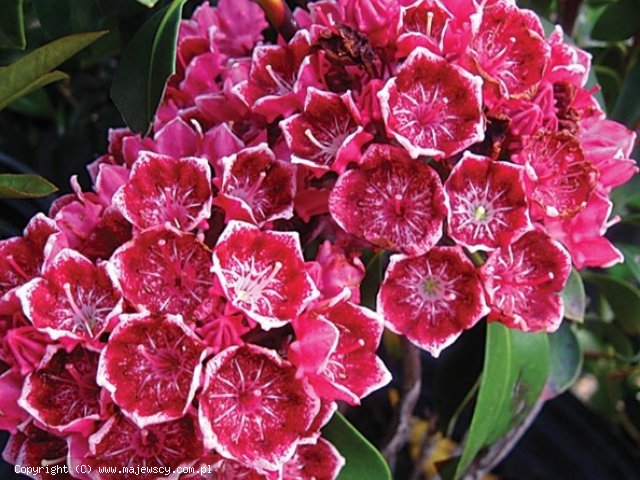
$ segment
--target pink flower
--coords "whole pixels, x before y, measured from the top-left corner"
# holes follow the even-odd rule
[[[233,90],[244,103],[256,113],[265,116],[268,121],[273,121],[280,115],[289,116],[302,106],[307,85],[307,80],[315,78],[308,58],[311,43],[308,31],[300,30],[286,47],[273,45],[260,45],[254,49],[250,73],[248,79],[237,84]]]
[[[471,251],[482,250],[490,251],[501,245],[507,245],[512,239],[531,227],[529,219],[527,200],[524,189],[523,168],[504,162],[499,162],[465,152],[462,160],[455,166],[445,184],[450,213],[448,218],[449,234],[457,243],[466,247]]]
[[[504,2],[496,2],[492,5],[483,9],[481,25],[468,47],[468,56],[477,71],[485,80],[483,92],[490,95],[495,89],[500,97],[508,97],[526,93],[540,82],[546,69],[550,54],[550,48],[544,39],[541,23],[535,14],[519,9],[514,3]]]
[[[193,229],[210,217],[211,201],[211,176],[209,164],[205,159],[190,157],[178,159],[149,152],[142,152],[132,168],[128,181],[115,195],[113,201],[126,219],[141,230],[152,227],[168,224],[185,231]]]
[[[220,0],[212,18],[215,27],[213,41],[220,51],[229,56],[243,56],[248,54],[262,37],[261,32],[268,26],[261,8],[251,0]]]
[[[294,165],[277,159],[272,151],[264,143],[257,146],[245,149],[222,160],[224,170],[215,203],[225,210],[226,220],[241,220],[261,226],[268,222],[281,218],[288,219],[293,216],[293,201],[296,189],[296,170]]]
[[[101,389],[96,383],[96,374],[98,362],[98,353],[78,347],[68,354],[63,348],[50,345],[38,368],[26,377],[20,398],[18,403],[44,426],[60,434],[79,432],[86,436],[93,431],[94,423],[101,418]]]
[[[137,465],[149,467],[147,471],[137,476],[144,480],[155,480],[159,475],[152,473],[154,468],[169,468],[171,472],[167,479],[174,480],[178,478],[177,468],[192,466],[203,453],[202,439],[195,420],[190,414],[180,419],[155,425],[139,428],[120,413],[116,413],[103,424],[100,429],[88,438],[88,448],[84,458],[70,457],[72,468],[74,463],[92,466],[89,478],[97,480],[114,480],[121,478],[121,474],[99,473],[99,467]]]
[[[366,34],[374,46],[383,46],[394,40],[400,19],[400,6],[398,0],[341,0],[340,4],[344,5],[345,13],[345,19],[357,28],[357,30]]]
[[[564,41],[564,33],[561,26],[556,25],[553,31],[549,37],[548,42],[551,47],[549,64],[545,73],[544,80],[551,83],[563,81],[567,81],[579,86],[584,86],[587,81],[591,62],[591,54],[571,44]]]
[[[344,230],[380,247],[413,255],[418,255],[427,251],[437,243],[442,234],[442,225],[446,211],[443,189],[439,178],[434,170],[426,164],[416,160],[412,160],[403,149],[387,145],[373,144],[367,149],[359,167],[348,171],[341,175],[330,195],[329,206],[332,217]]]
[[[310,480],[331,479],[336,478],[342,467],[345,463],[345,460],[331,443],[321,438],[316,444],[304,445],[299,445],[294,455],[284,466],[282,480]]]
[[[544,225],[549,235],[564,245],[571,255],[571,259],[576,268],[594,267],[607,268],[623,261],[623,256],[604,235],[608,227],[618,220],[614,219],[609,220],[612,208],[612,202],[602,193],[597,191],[592,194],[583,210],[573,217],[568,219],[552,218],[545,219]]]
[[[629,157],[636,141],[636,134],[617,122],[599,118],[594,115],[581,120],[578,137],[586,159],[593,163],[600,173],[598,180],[599,187],[608,193],[614,188],[627,182],[638,170],[635,160]]]
[[[23,386],[24,378],[19,372],[9,369],[0,374],[0,392],[3,392],[0,396],[0,429],[8,431],[15,435],[18,430],[19,426],[30,418],[30,414],[18,405],[18,400],[20,397]],[[4,452],[2,453],[6,461],[11,461]],[[8,445],[5,452],[11,449]]]
[[[263,232],[251,225],[241,222],[231,221],[223,232],[213,253],[213,270],[219,279],[225,295],[231,303],[266,330],[284,325],[299,314],[320,293],[305,270],[298,235],[290,232]]]
[[[38,427],[33,421],[27,421],[20,426],[17,432],[14,431],[3,452],[3,458],[7,461],[23,467],[30,467],[34,469],[46,465],[50,466],[64,464],[68,453],[67,442],[63,439]]]
[[[361,146],[372,137],[362,129],[360,114],[349,92],[341,95],[329,92],[325,92],[312,87],[308,90],[303,113],[290,116],[279,123],[287,144],[292,153],[292,162],[304,165],[319,173],[323,173],[331,169],[339,173],[345,169],[349,162],[357,162],[360,155]]]
[[[408,55],[417,47],[424,47],[436,54],[442,55],[444,47],[444,36],[453,15],[439,0],[418,0],[408,5],[400,7],[402,20],[397,41],[398,54],[402,56]]]
[[[181,317],[172,315],[154,316],[145,313],[134,315],[124,315],[119,318],[119,323],[112,333],[108,343],[101,353],[97,376],[98,383],[111,393],[114,401],[121,409],[123,413],[136,423],[140,428],[177,419],[183,416],[191,403],[200,384],[200,372],[206,353],[205,345],[184,323]]]
[[[571,269],[571,261],[569,255],[561,245],[542,232],[530,230],[511,245],[499,249],[490,255],[481,269],[491,309],[489,320],[499,321],[512,328],[517,328],[526,331],[554,331],[559,327],[563,314],[563,304],[560,295]]]
[[[231,347],[215,356],[207,365],[204,390],[200,397],[199,419],[207,448],[212,448],[225,457],[234,459],[251,468],[270,470],[278,470],[291,458],[302,435],[308,428],[319,411],[320,401],[305,380],[296,378],[294,367],[271,350],[252,345],[240,347]]]
[[[291,361],[298,369],[298,377],[307,378],[318,395],[325,400],[342,400],[352,404],[359,404],[361,398],[389,383],[391,375],[375,352],[380,342],[383,328],[382,319],[366,309],[343,300],[335,305],[318,306],[308,314],[297,318],[293,323],[296,339],[289,347],[288,355]]]
[[[332,244],[326,239],[319,247],[315,261],[319,264],[321,271],[319,276],[318,287],[323,297],[328,298],[335,297],[346,289],[350,292],[349,300],[357,304],[360,300],[360,285],[365,276],[365,267],[359,257],[355,255],[349,255],[338,245]]]
[[[378,94],[388,135],[398,141],[414,159],[422,155],[440,158],[450,156],[483,139],[485,123],[481,108],[482,102],[481,89],[482,81],[477,77],[423,48],[417,47],[398,70],[395,77],[391,78]]]
[[[22,236],[0,241],[0,297],[6,298],[8,293],[35,277],[40,275],[46,255],[45,247],[50,237],[59,231],[56,225],[53,221],[42,214],[36,214],[25,229]]]
[[[596,185],[598,177],[598,172],[591,162],[586,159],[578,141],[574,136],[565,131],[554,133],[544,131],[525,140],[521,152],[512,159],[516,162],[524,165],[530,182],[528,190],[531,199],[540,206],[544,215],[551,217],[571,217],[583,208]]]
[[[434,357],[438,357],[441,351],[455,341],[463,331],[472,327],[489,312],[485,303],[483,289],[478,273],[459,247],[436,247],[420,257],[409,257],[402,255],[392,256],[379,291],[377,301],[378,312],[385,318],[387,328],[406,337],[413,343],[426,350]]]
[[[45,332],[54,339],[65,339],[77,341],[97,342],[102,334],[113,327],[115,317],[122,311],[122,300],[119,286],[106,263],[100,263],[96,266],[85,257],[70,249],[63,249],[46,269],[43,275],[22,286],[17,293],[26,316],[31,320],[35,327]]]
[[[123,290],[124,296],[139,310],[146,310],[152,313],[164,313],[181,314],[188,319],[193,312],[207,296],[208,289],[214,283],[210,271],[211,266],[210,251],[196,236],[166,227],[148,229],[120,247],[113,255],[110,262]]]

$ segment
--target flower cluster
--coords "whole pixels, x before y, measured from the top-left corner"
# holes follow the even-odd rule
[[[484,317],[527,331],[553,331],[564,314],[560,294],[572,266],[610,266],[622,257],[603,235],[611,221],[609,193],[637,171],[629,156],[635,136],[606,118],[586,85],[590,56],[565,42],[559,27],[546,38],[538,17],[509,0],[322,0],[294,12],[297,33],[270,45],[261,36],[267,24],[260,8],[248,0],[221,0],[215,8],[205,3],[180,27],[176,73],[171,78],[148,138],[123,129],[111,131],[109,151],[89,166],[95,191],[84,193],[72,178],[73,193],[57,200],[48,215],[36,215],[21,237],[0,242],[0,427],[13,433],[3,457],[21,465],[83,464],[95,467],[78,478],[111,479],[119,476],[98,472],[99,465],[212,466],[203,478],[334,479],[345,460],[319,433],[341,400],[354,405],[391,378],[376,352],[385,326],[435,355]],[[365,250],[393,252],[378,291],[377,312],[361,305],[360,287],[366,273],[361,258]]]

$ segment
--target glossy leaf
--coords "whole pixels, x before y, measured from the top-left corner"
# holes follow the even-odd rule
[[[591,282],[598,287],[600,292],[606,299],[613,313],[615,320],[627,333],[636,334],[640,333],[640,290],[622,279],[601,274],[597,274],[589,273],[584,276],[585,281]]]
[[[9,66],[0,68],[0,110],[19,98],[49,83],[66,78],[64,73],[57,71],[50,71],[81,50],[86,47],[106,33],[107,32],[92,32],[83,34],[70,35],[51,42],[31,52],[17,60]]]
[[[12,95],[6,98],[0,97],[0,109],[2,109],[25,96],[51,83],[69,78],[64,72],[57,71],[57,70],[43,75],[30,84],[26,85],[21,89],[17,91]]]
[[[549,376],[546,387],[547,393],[550,397],[554,397],[566,391],[576,380],[582,369],[583,357],[580,345],[575,333],[571,327],[567,322],[563,322],[557,331],[548,334],[550,357],[550,367]]]
[[[74,33],[84,32],[96,30],[100,28],[102,17],[96,0],[35,0],[33,1],[38,18],[43,28],[51,38],[56,38]]]
[[[175,72],[175,57],[177,36],[183,6],[186,0],[176,0],[153,15],[137,32],[127,46],[123,54],[112,84],[111,97],[131,130],[145,135],[149,132],[154,115],[163,95],[168,78]]]
[[[583,283],[579,273],[574,269],[570,274],[564,289],[561,294],[564,304],[564,317],[574,321],[583,322],[586,305],[586,296]]]
[[[332,443],[346,460],[346,463],[339,475],[337,480],[391,480],[391,475],[388,465],[379,452],[354,426],[339,413],[335,413],[332,419],[322,431],[324,437]]]
[[[0,3],[0,47],[4,47],[22,49],[26,48],[26,41],[24,24],[23,5],[23,0],[2,0]]]
[[[158,2],[158,0],[135,0],[139,3],[149,8],[151,8],[155,6]]]
[[[631,37],[640,32],[640,16],[638,12],[640,8],[640,0],[621,0],[608,6],[607,6],[596,22],[591,33],[592,38],[598,40],[611,41],[624,40]]]
[[[43,197],[50,195],[58,190],[55,186],[42,177],[37,175],[19,174],[0,174],[0,198],[14,198],[21,199]]]
[[[629,126],[632,128],[640,122],[640,90],[637,85],[640,85],[640,61],[636,61],[635,65],[628,71],[623,82],[620,94],[613,109],[612,118]]]
[[[640,283],[640,246],[633,245],[627,244],[622,244],[617,246],[624,253],[624,261],[626,265],[636,281]]]
[[[484,366],[477,400],[470,427],[460,460],[455,471],[454,479],[459,479],[463,476],[481,450],[499,439],[508,432],[516,428],[526,419],[529,412],[539,398],[548,376],[549,368],[549,346],[546,334],[540,333],[527,333],[510,329],[499,323],[490,323],[487,328],[487,334]]]
[[[611,111],[615,102],[619,95],[622,82],[620,75],[615,69],[606,66],[598,65],[594,65],[592,71],[595,72],[603,96],[607,107],[607,111]]]

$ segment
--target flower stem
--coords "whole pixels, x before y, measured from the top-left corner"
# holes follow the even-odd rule
[[[403,393],[402,398],[393,423],[393,428],[390,433],[390,438],[386,443],[382,451],[383,455],[387,461],[392,472],[394,471],[398,453],[408,443],[411,433],[411,417],[418,401],[421,389],[422,371],[420,355],[419,349],[405,338],[403,338],[403,343],[405,354],[403,360],[403,383],[402,387]]]

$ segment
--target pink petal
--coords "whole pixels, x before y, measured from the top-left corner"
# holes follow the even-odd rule
[[[308,429],[319,410],[320,402],[306,382],[295,377],[295,367],[278,357],[272,350],[252,345],[232,347],[220,353],[209,362],[206,369],[204,390],[200,398],[199,416],[207,447],[212,448],[225,457],[234,459],[249,467],[267,470],[277,470],[292,456],[301,437]]]
[[[377,308],[386,320],[386,326],[396,333],[404,335],[413,343],[428,351],[435,358],[464,331],[475,325],[488,311],[484,299],[484,293],[480,279],[472,263],[466,257],[459,247],[436,247],[420,257],[392,256],[378,295]]]
[[[181,317],[172,315],[152,316],[145,314],[121,316],[119,324],[111,334],[108,343],[101,353],[98,371],[98,382],[111,393],[115,403],[140,427],[177,419],[185,414],[194,397],[199,384],[200,373],[206,352],[205,346],[200,340],[184,323]]]

